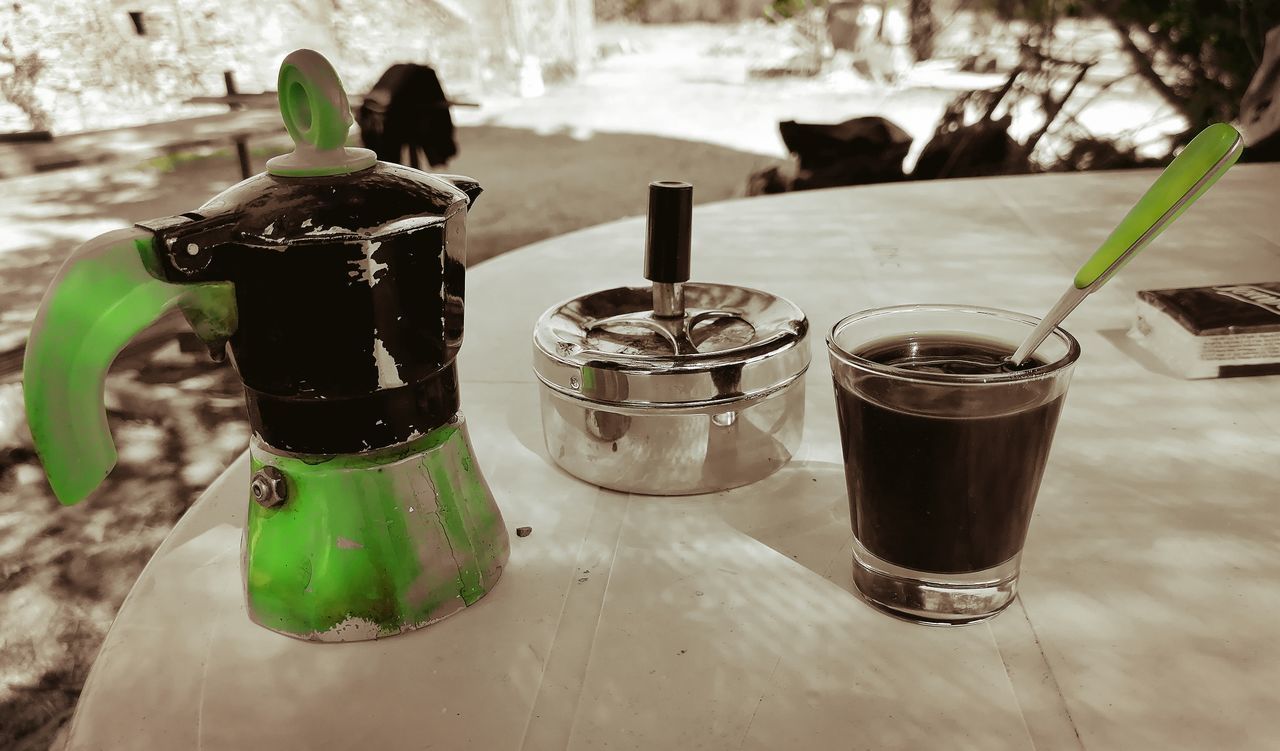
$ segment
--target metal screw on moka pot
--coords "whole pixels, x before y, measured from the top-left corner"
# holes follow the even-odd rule
[[[345,92],[332,67],[316,52],[301,49],[285,58],[278,81],[281,115],[295,143],[294,152],[268,160],[266,172],[233,186],[195,210],[147,222],[91,240],[75,252],[59,273],[38,311],[25,356],[24,388],[29,425],[51,486],[63,504],[77,503],[95,489],[117,461],[101,400],[107,366],[130,338],[172,307],[180,308],[216,360],[230,350],[244,386],[251,428],[249,494],[243,562],[249,616],[267,628],[300,638],[329,641],[372,639],[424,626],[473,604],[495,586],[509,554],[506,527],[475,460],[460,407],[455,359],[462,342],[466,220],[481,188],[471,178],[427,173],[377,161],[372,151],[344,147],[351,118]]]
[[[264,508],[274,508],[284,503],[287,498],[287,484],[284,476],[277,468],[267,466],[261,469],[252,476],[250,484],[250,492],[255,501]]]
[[[623,287],[586,294],[547,310],[534,330],[534,369],[539,379],[543,430],[548,452],[559,466],[581,479],[615,490],[658,495],[705,493],[748,484],[768,476],[789,461],[800,443],[804,409],[804,374],[810,361],[805,314],[787,300],[758,290],[723,284],[690,283],[692,185],[664,181],[651,183],[645,266],[648,287]]]

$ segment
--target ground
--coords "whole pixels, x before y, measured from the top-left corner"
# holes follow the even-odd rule
[[[235,372],[185,348],[181,320],[165,319],[118,359],[107,389],[109,412],[121,464],[96,496],[75,509],[62,509],[51,496],[24,432],[16,361],[42,292],[72,247],[98,234],[136,221],[192,210],[237,179],[238,169],[231,153],[181,154],[152,162],[79,169],[6,181],[0,217],[0,441],[0,747],[45,748],[67,719],[102,637],[130,586],[156,546],[199,493],[246,445],[247,431]],[[609,53],[593,71],[536,99],[493,100],[477,110],[458,110],[460,155],[448,170],[476,178],[487,188],[469,222],[470,264],[540,239],[645,211],[646,183],[659,178],[690,181],[700,203],[743,195],[749,174],[784,157],[776,122],[787,119],[835,122],[857,115],[878,114],[896,121],[922,144],[948,99],[974,81],[944,66],[924,66],[893,86],[875,85],[847,71],[813,79],[750,79],[746,73],[760,29],[692,25],[655,28],[613,25],[600,30],[601,47]],[[1112,111],[1101,101],[1102,118],[1152,122],[1156,107]],[[282,147],[269,141],[255,144],[255,165]],[[644,238],[635,237],[637,281]],[[1111,96],[1132,99],[1134,92],[1116,88]],[[1081,34],[1085,44],[1096,44],[1096,35]]]

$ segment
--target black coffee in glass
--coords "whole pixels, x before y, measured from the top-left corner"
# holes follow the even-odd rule
[[[1018,344],[1034,330],[1040,320],[1015,312],[975,306],[911,305],[866,310],[843,318],[832,327],[827,341],[836,395],[853,535],[853,584],[869,603],[899,617],[930,624],[966,624],[988,619],[1009,605],[1016,596],[1024,543],[1057,422],[1080,349],[1072,335],[1055,328],[1026,363],[1015,369],[1008,361]]]
[[[903,371],[905,379],[881,379],[871,374],[851,384],[837,381],[836,391],[852,523],[856,538],[870,554],[903,568],[947,574],[982,571],[1010,560],[1021,551],[1065,392],[1053,394],[1052,381],[1030,381],[1021,388],[992,388],[979,382],[957,385],[925,380],[911,382],[911,373],[968,377],[999,376],[1012,370],[1007,360],[1015,348],[999,341],[974,337],[926,334],[869,343],[854,352],[860,358]],[[1021,367],[1030,370],[1049,364],[1037,359]]]

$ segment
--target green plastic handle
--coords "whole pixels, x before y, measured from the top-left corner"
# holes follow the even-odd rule
[[[310,144],[319,150],[337,149],[344,145],[352,119],[345,91],[338,76],[329,63],[319,54],[309,50],[299,50],[286,57],[280,68],[277,81],[279,108],[287,130],[294,141]]]
[[[1177,218],[1221,177],[1239,158],[1243,150],[1243,139],[1233,127],[1222,122],[1210,126],[1196,136],[1165,170],[1090,258],[1078,271],[1073,284],[1078,290],[1102,284]]]
[[[294,152],[267,161],[267,173],[287,177],[316,177],[346,174],[371,167],[376,163],[376,155],[371,150],[344,147],[348,131],[353,121],[346,93],[339,77],[328,60],[314,50],[300,49],[289,54],[281,64],[277,82],[279,107],[284,124],[294,143]]]
[[[75,504],[89,495],[114,467],[118,457],[108,427],[104,402],[105,377],[112,361],[136,334],[175,306],[181,307],[199,336],[207,342],[225,342],[237,324],[233,285],[229,281],[183,285],[163,281],[150,271],[159,268],[149,231],[132,227],[103,235],[79,247],[62,267],[42,300],[25,350],[23,384],[26,413],[34,444],[56,497],[65,505]]]

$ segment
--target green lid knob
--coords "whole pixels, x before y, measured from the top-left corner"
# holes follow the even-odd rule
[[[283,121],[295,145],[293,153],[272,158],[267,163],[267,171],[273,175],[303,177],[338,175],[365,169],[376,163],[376,155],[370,150],[344,146],[352,119],[346,93],[336,72],[325,58],[314,50],[300,49],[289,54],[282,62],[278,78],[278,100]]]

